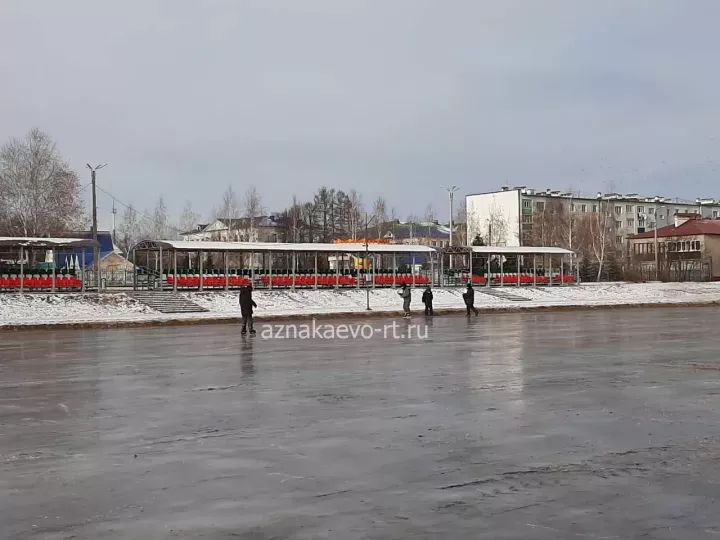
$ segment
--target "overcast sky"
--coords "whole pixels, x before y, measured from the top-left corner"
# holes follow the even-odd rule
[[[689,198],[720,195],[717,165],[720,161],[718,67],[720,4],[717,0],[491,0],[123,0],[0,0],[0,142],[38,126],[53,135],[66,158],[89,180],[85,162],[109,164],[97,175],[100,185],[121,200],[149,210],[161,194],[177,215],[187,198],[204,214],[218,204],[228,183],[241,194],[249,184],[256,184],[269,210],[282,210],[294,194],[306,199],[320,185],[362,192],[367,203],[383,194],[401,217],[422,212],[430,201],[447,220],[447,197],[440,186],[456,184],[461,194],[491,190],[504,185],[579,190],[590,193],[609,190]],[[110,199],[100,195],[101,226],[110,224]]]

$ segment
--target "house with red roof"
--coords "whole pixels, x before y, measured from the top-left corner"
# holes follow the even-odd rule
[[[674,223],[656,230],[628,236],[628,253],[631,261],[645,272],[653,273],[657,271],[659,279],[683,281],[691,281],[720,280],[720,219],[703,218],[696,213],[676,213]]]

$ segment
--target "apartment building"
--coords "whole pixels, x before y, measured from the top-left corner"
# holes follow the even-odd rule
[[[648,197],[637,194],[603,193],[598,192],[594,197],[565,191],[547,189],[542,191],[519,186],[512,188],[505,187],[497,191],[466,195],[467,227],[468,238],[471,239],[478,235],[496,245],[517,246],[528,243],[528,238],[532,237],[533,226],[548,208],[559,208],[576,216],[604,209],[614,225],[617,244],[623,245],[629,235],[641,234],[656,227],[668,226],[676,214],[692,213],[704,218],[720,218],[720,200],[706,198],[690,201],[656,196]]]

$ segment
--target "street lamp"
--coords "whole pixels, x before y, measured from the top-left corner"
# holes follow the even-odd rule
[[[443,187],[448,192],[450,212],[449,223],[450,234],[449,239],[449,247],[453,247],[453,209],[454,193],[460,189],[457,186],[453,185],[449,187]],[[453,267],[453,258],[452,253],[449,256],[449,266],[451,270]]]
[[[368,220],[368,215],[369,214],[365,213],[365,255],[366,253],[365,262],[369,261],[369,244],[368,242],[369,226],[369,222],[377,218],[377,215],[374,215],[372,219]],[[371,310],[370,305],[370,300],[369,289],[366,284],[365,291],[366,289],[366,310],[369,311]]]
[[[655,196],[655,215],[654,238],[655,272],[655,281],[659,281],[659,261],[658,238],[657,232],[658,228],[658,210],[666,208],[663,206],[658,207],[657,204],[659,202],[659,198]]]
[[[92,235],[93,239],[97,244],[98,238],[97,209],[96,194],[96,171],[104,167],[108,164],[107,163],[100,165],[93,168],[90,164],[86,164],[91,172],[92,198]],[[99,254],[99,250],[97,246],[93,248],[94,252],[94,259],[93,264],[95,271],[98,294],[100,291],[100,277]]]

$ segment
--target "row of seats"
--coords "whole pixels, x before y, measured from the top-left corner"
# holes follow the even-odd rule
[[[519,283],[527,285],[536,283],[539,284],[550,284],[550,278],[545,276],[534,276],[531,274],[517,274],[512,273],[508,274],[492,274],[490,278],[492,283],[515,284]],[[576,281],[575,276],[562,274],[553,276],[552,283],[572,283]],[[487,284],[487,279],[483,276],[473,275],[473,284]],[[464,282],[468,282],[468,276],[465,275],[460,278]]]
[[[324,287],[333,287],[337,284],[344,287],[358,286],[358,278],[347,274],[338,276],[325,274],[317,276],[317,285]],[[393,275],[375,275],[375,285],[386,286],[408,284],[413,284],[413,274],[397,274],[393,279]],[[179,275],[177,279],[177,288],[200,288],[200,275]],[[226,284],[225,275],[204,275],[203,280],[203,288],[224,288]],[[299,274],[295,276],[295,287],[313,287],[316,282],[316,275]],[[272,287],[293,287],[293,275],[272,275]],[[228,286],[235,288],[251,284],[250,279],[236,275],[229,275],[228,280]],[[428,285],[430,281],[427,276],[415,275],[414,280],[415,285]],[[263,286],[270,287],[270,276],[262,275],[257,278]],[[361,276],[360,285],[373,284],[372,276]],[[175,279],[173,275],[164,276],[169,287],[175,286]]]
[[[186,276],[188,275],[180,275],[177,280],[177,288],[199,288],[200,284],[200,276],[196,275]],[[225,276],[209,275],[203,277],[203,287],[208,288],[224,288],[226,284]],[[250,284],[250,280],[241,276],[231,275],[228,279],[228,285],[232,287],[238,287],[245,286]],[[167,276],[167,282],[169,286],[175,286],[175,281],[174,276]]]
[[[37,275],[29,276],[26,275],[22,280],[22,288],[29,290],[52,290],[53,286],[53,280],[52,276],[41,276]],[[79,290],[83,287],[81,279],[73,276],[59,275],[55,277],[55,286],[56,290]],[[21,277],[14,275],[4,275],[0,277],[0,290],[19,290],[21,286]]]
[[[334,276],[326,275],[317,275],[317,282],[318,286],[334,286],[338,284],[341,286],[356,286],[358,282],[357,278],[347,275]],[[272,286],[276,287],[291,287],[293,284],[293,275],[272,276]],[[295,286],[300,287],[309,287],[315,285],[315,275],[295,275]],[[265,286],[269,286],[271,282],[269,276],[261,276],[261,281]]]
[[[375,276],[375,284],[377,285],[392,286],[394,282],[396,286],[404,284],[411,285],[413,284],[413,274],[397,274],[396,276],[384,274]],[[414,275],[414,281],[415,285],[425,285],[430,283],[429,277],[422,275]],[[372,282],[372,278],[367,281]]]

